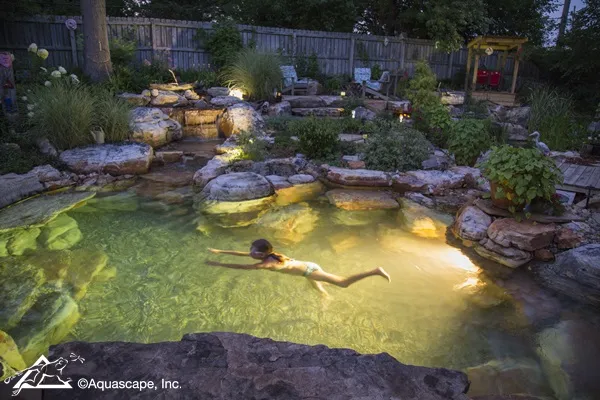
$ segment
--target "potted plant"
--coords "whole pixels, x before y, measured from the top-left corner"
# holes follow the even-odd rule
[[[515,212],[521,210],[535,199],[551,200],[556,191],[555,186],[562,182],[562,174],[552,159],[545,156],[536,149],[530,148],[517,148],[504,145],[499,147],[493,147],[488,159],[480,164],[484,176],[490,181],[492,202],[495,206]]]

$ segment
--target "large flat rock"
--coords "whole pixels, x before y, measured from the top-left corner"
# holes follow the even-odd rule
[[[24,174],[17,174],[13,173],[2,175],[0,177],[0,208],[4,207],[29,196],[42,192],[44,188],[37,175],[31,172]]]
[[[74,192],[70,193],[48,194],[35,197],[0,210],[0,233],[7,232],[16,229],[39,227],[45,225],[62,213],[80,205],[95,196],[95,192]]]
[[[339,189],[335,189],[327,192],[326,195],[332,205],[342,209],[351,211],[360,210],[371,210],[394,209],[401,207],[396,200],[389,192],[383,191],[351,190]]]
[[[349,169],[334,167],[329,167],[326,177],[330,181],[341,185],[352,186],[387,187],[391,185],[391,179],[389,175],[382,171],[369,170],[365,169]]]
[[[363,355],[349,349],[331,349],[322,345],[310,346],[257,338],[249,335],[230,333],[200,333],[185,335],[182,341],[145,344],[116,342],[98,343],[72,342],[52,347],[49,359],[63,357],[68,360],[71,352],[85,358],[85,363],[71,362],[65,367],[63,375],[76,382],[82,378],[99,381],[118,380],[128,381],[149,380],[159,383],[163,380],[178,381],[181,389],[164,389],[160,386],[155,390],[135,392],[135,399],[164,398],[238,400],[256,399],[283,400],[319,399],[336,400],[346,399],[383,400],[391,399],[412,400],[469,400],[464,393],[469,386],[467,376],[462,372],[438,368],[429,368],[405,365],[387,354]],[[43,395],[45,400],[64,399],[67,392],[70,399],[130,398],[133,392],[121,390],[81,390],[75,385],[66,392],[58,389],[46,390]]]
[[[497,219],[488,227],[487,234],[493,241],[505,247],[515,247],[522,250],[533,251],[549,246],[553,241],[557,227],[553,224],[542,224],[529,221],[518,221],[512,218]]]
[[[60,160],[67,165],[69,169],[79,174],[100,173],[107,173],[112,175],[143,174],[148,172],[153,156],[153,149],[149,144],[131,143],[127,144],[104,144],[72,149],[64,151],[60,156]]]

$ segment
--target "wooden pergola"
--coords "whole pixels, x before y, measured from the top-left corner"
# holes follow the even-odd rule
[[[515,91],[519,66],[519,60],[518,55],[521,51],[522,45],[528,41],[528,38],[496,36],[480,36],[469,42],[467,46],[468,50],[465,83],[465,91],[472,90],[471,94],[473,98],[485,100],[490,100],[505,105],[514,105],[515,101]],[[478,75],[480,57],[484,52],[483,56],[492,54],[496,52],[502,52],[502,56],[499,58],[500,66],[496,65],[498,71],[502,74],[508,57],[510,53],[514,53],[514,66],[511,87],[509,92],[476,91],[476,87]],[[470,75],[472,62],[474,66],[472,75]]]

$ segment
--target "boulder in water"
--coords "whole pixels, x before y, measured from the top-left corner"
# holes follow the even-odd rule
[[[472,241],[478,241],[487,237],[487,231],[492,222],[491,217],[477,207],[473,206],[468,206],[461,209],[458,214],[452,228],[455,235],[461,239]]]
[[[307,203],[298,203],[267,212],[255,224],[260,228],[264,228],[268,234],[278,241],[285,243],[297,243],[303,240],[315,227],[319,219],[318,213],[311,208]]]
[[[488,227],[487,234],[490,239],[499,244],[505,247],[515,247],[522,250],[533,251],[549,246],[553,241],[557,227],[553,224],[548,224],[534,223],[530,221],[518,221],[513,218],[504,218],[502,219],[497,219]]]
[[[22,317],[35,302],[39,294],[39,289],[46,281],[44,273],[41,269],[30,263],[21,263],[17,258],[9,257],[2,257],[0,260],[0,305],[0,326],[4,329],[10,329],[18,324]]]
[[[354,211],[359,210],[371,210],[394,209],[399,208],[399,204],[390,192],[382,191],[353,190],[339,189],[335,189],[327,192],[326,195],[332,205],[333,205],[344,210]]]

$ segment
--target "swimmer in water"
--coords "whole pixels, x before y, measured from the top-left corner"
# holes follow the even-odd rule
[[[219,266],[236,269],[253,270],[260,269],[285,273],[290,275],[303,276],[307,278],[315,288],[323,294],[328,295],[320,282],[324,282],[345,288],[356,282],[371,276],[380,276],[391,282],[389,274],[381,267],[375,269],[345,277],[332,274],[325,272],[317,263],[295,260],[284,255],[273,252],[273,247],[270,242],[264,239],[260,239],[253,242],[249,252],[244,252],[212,249],[208,249],[211,253],[253,257],[260,262],[253,264],[235,264],[207,261],[207,265]]]

